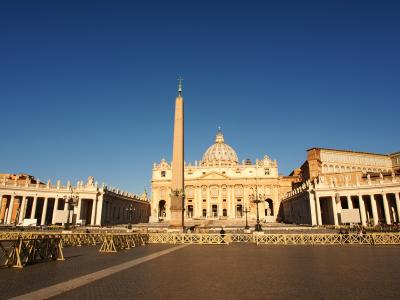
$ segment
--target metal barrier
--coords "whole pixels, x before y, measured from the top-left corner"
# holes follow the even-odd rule
[[[100,248],[99,252],[116,252],[122,250],[128,250],[135,247],[140,245],[144,246],[145,242],[141,234],[109,234],[105,236],[101,247]]]
[[[347,245],[400,245],[400,233],[386,233],[356,234],[223,234],[194,234],[172,233],[148,233],[148,243],[179,244],[222,244],[226,245],[237,242],[248,243],[254,243],[258,245]]]
[[[215,244],[221,244],[228,245],[232,240],[230,234],[196,234],[174,233],[148,233],[148,243],[176,244],[208,244],[206,245]]]
[[[347,245],[345,244],[354,245],[400,245],[400,233],[369,233],[367,234],[292,234],[271,234],[257,235],[255,238],[257,245],[263,244],[270,245]]]
[[[17,267],[22,268],[26,265],[35,263],[40,261],[55,260],[64,260],[62,249],[62,243],[60,238],[44,237],[46,238],[41,238],[27,239],[21,238],[8,240],[0,239],[0,266]]]
[[[129,249],[141,245],[158,243],[163,244],[189,244],[212,245],[227,245],[231,243],[254,243],[258,245],[343,245],[347,244],[352,245],[400,245],[400,233],[373,233],[361,234],[351,233],[347,234],[327,233],[316,234],[308,233],[288,234],[290,233],[272,234],[252,234],[230,233],[220,234],[212,233],[148,233],[144,234],[140,233],[83,233],[41,232],[33,231],[35,232],[0,232],[0,240],[34,239],[55,238],[59,238],[64,247],[72,246],[95,245],[101,245],[100,252],[112,252]]]

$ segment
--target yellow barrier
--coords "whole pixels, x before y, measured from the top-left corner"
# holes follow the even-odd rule
[[[9,266],[22,268],[26,265],[35,263],[40,261],[51,260],[64,260],[62,249],[61,238],[53,238],[47,237],[43,238],[26,239],[20,238],[12,240],[6,240],[4,239],[0,240],[0,265],[5,266]]]
[[[109,234],[105,236],[104,235],[104,239],[99,251],[100,252],[116,252],[122,250],[128,250],[132,248],[136,247],[140,245],[144,246],[145,242],[141,234]]]
[[[227,245],[231,243],[254,243],[258,245],[353,245],[400,245],[400,233],[369,233],[360,235],[355,233],[345,234],[328,233],[324,234],[314,234],[310,233],[300,234],[252,234],[228,233],[223,235],[214,233],[210,234],[204,233],[149,233],[145,234],[137,233],[73,233],[51,232],[0,232],[0,240],[30,239],[53,238],[59,238],[64,247],[71,246],[96,245],[101,244],[100,252],[112,252],[131,248],[149,243],[174,244],[192,244],[211,245],[216,244]]]

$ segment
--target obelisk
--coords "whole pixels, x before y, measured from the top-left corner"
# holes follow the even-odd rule
[[[183,219],[184,195],[184,104],[182,94],[182,80],[179,76],[178,95],[176,98],[175,107],[174,127],[173,150],[172,171],[171,194],[171,204],[170,208],[171,212],[170,223],[170,227],[175,228],[183,228],[184,223]]]

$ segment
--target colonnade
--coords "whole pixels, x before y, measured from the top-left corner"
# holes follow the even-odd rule
[[[349,193],[339,194],[341,193],[332,193],[329,195],[325,193],[319,195],[318,192],[311,191],[309,197],[311,212],[311,221],[312,225],[328,225],[326,224],[338,225],[341,223],[339,217],[344,205],[350,209],[358,208],[360,213],[361,224],[365,226],[370,225],[386,224],[388,225],[400,222],[400,197],[398,191],[359,193],[355,194]]]
[[[38,196],[7,194],[0,195],[0,223],[5,224],[23,224],[25,219],[28,219],[32,221],[36,220],[36,224],[31,224],[28,220],[29,225],[40,225],[63,224],[67,222],[68,214],[68,203],[65,202],[64,198],[60,198],[57,196]],[[100,218],[96,218],[97,212],[96,199],[89,199],[83,198],[78,201],[78,205],[71,208],[70,222],[72,222],[73,215],[75,214],[76,218],[75,222],[78,223],[85,219],[86,224],[96,224],[100,222]],[[87,216],[91,219],[86,220]],[[80,217],[84,214],[84,218]]]

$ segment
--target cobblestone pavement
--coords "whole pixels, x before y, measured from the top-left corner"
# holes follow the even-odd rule
[[[65,261],[46,262],[28,266],[23,269],[13,268],[0,268],[0,299],[5,299],[30,292],[57,283],[97,271],[112,266],[171,247],[170,245],[157,245],[153,244],[145,247],[138,247],[128,251],[124,251],[116,253],[98,253],[99,246],[68,247],[63,249],[64,253]]]
[[[227,246],[219,245],[202,246],[192,245],[75,289],[54,298],[61,299],[194,299],[352,299],[400,299],[400,291],[398,287],[398,281],[400,277],[400,247],[344,246],[259,246],[252,244],[232,244]],[[64,276],[71,278],[152,253],[169,247],[160,245],[150,245],[125,252],[104,255],[87,248],[71,249],[70,258],[64,263],[49,263],[32,266],[24,270],[0,270],[0,295],[5,298],[10,295],[9,289],[18,289],[11,295],[20,294],[59,282]]]

